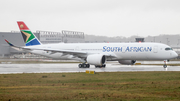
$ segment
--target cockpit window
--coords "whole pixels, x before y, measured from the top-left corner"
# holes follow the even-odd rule
[[[171,48],[165,48],[166,51],[170,50],[174,50]]]

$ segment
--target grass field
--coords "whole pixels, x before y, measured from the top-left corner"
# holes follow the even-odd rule
[[[104,101],[108,100],[127,101],[180,101],[180,72],[171,72],[164,71],[160,72],[106,72],[94,74],[76,73],[39,73],[33,74],[35,73],[19,74],[0,74],[0,101],[32,101],[41,101],[45,100],[49,101],[74,100],[82,100],[91,101],[95,100]]]

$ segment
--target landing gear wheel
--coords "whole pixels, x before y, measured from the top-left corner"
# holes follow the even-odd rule
[[[167,71],[167,65],[165,63],[163,66],[165,71]]]
[[[105,68],[106,66],[106,64],[104,64],[101,66]]]
[[[87,65],[86,64],[82,64],[83,68],[87,68]]]
[[[162,66],[165,68],[167,68],[167,65],[165,64]]]
[[[81,68],[82,68],[82,64],[79,64],[78,67]]]
[[[91,66],[88,64],[79,64],[78,67],[81,68],[89,68]]]
[[[90,64],[86,64],[86,67],[89,68],[90,66]]]

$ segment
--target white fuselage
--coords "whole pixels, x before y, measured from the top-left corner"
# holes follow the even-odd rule
[[[170,59],[175,58],[178,56],[176,52],[172,50],[165,50],[166,48],[170,48],[170,46],[164,44],[158,43],[60,43],[56,44],[48,44],[42,45],[28,46],[25,47],[29,48],[40,48],[61,50],[78,51],[86,52],[89,54],[102,54],[114,56],[106,59],[107,60],[111,61],[118,60],[166,60]],[[29,52],[49,57],[56,59],[67,59],[78,60],[77,58],[72,55],[65,54],[57,52],[52,53],[51,51],[35,50],[31,50],[33,51],[29,51]]]

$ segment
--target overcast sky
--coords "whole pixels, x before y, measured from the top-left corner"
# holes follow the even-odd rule
[[[63,30],[78,31],[84,32],[85,34],[94,35],[100,35],[113,37],[116,36],[123,36],[128,37],[134,35],[143,36],[141,37],[150,36],[154,36],[162,34],[180,34],[180,0],[0,0],[0,32],[9,32],[12,30],[18,31],[19,29],[17,25],[16,21],[24,21],[30,29],[34,32],[37,30],[49,31],[60,32]]]

